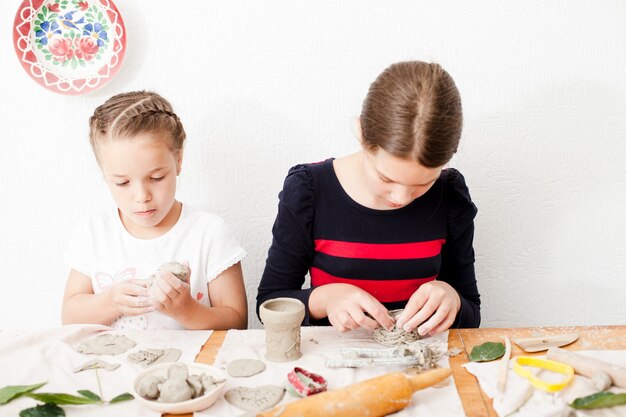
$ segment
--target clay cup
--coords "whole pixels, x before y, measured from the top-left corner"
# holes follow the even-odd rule
[[[300,300],[292,298],[277,298],[268,300],[261,304],[260,309],[260,317],[266,332],[266,359],[275,362],[285,362],[297,360],[302,356],[300,348],[301,340],[301,324],[305,314],[304,305]]]

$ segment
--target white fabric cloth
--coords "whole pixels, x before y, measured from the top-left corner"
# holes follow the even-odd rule
[[[94,371],[90,370],[74,373],[74,369],[93,359],[100,359],[110,363],[117,363],[122,365],[114,371],[97,369],[105,401],[125,392],[132,393],[132,386],[135,376],[145,368],[127,361],[127,355],[138,350],[165,348],[176,348],[182,351],[180,362],[193,363],[197,354],[212,332],[208,331],[122,331],[99,325],[71,325],[47,329],[24,335],[10,341],[5,339],[0,342],[0,387],[8,385],[30,385],[46,381],[48,383],[34,392],[53,392],[77,395],[76,391],[86,389],[100,395],[98,384]],[[157,417],[161,415],[144,407],[136,399],[109,405],[61,405],[68,417],[109,416]],[[136,342],[136,346],[122,354],[113,356],[105,355],[85,355],[74,350],[83,341],[104,333],[122,334]],[[21,410],[35,406],[38,402],[28,397],[20,397],[0,407],[0,416],[17,416]]]
[[[499,417],[511,416],[518,417],[609,417],[626,416],[626,406],[593,410],[575,410],[567,405],[575,399],[599,392],[590,381],[590,379],[576,374],[571,383],[560,392],[548,393],[533,388],[527,380],[513,371],[513,358],[510,359],[506,388],[503,394],[496,389],[497,384],[500,361],[495,361],[483,363],[470,362],[462,366],[477,378],[482,389],[493,401],[493,407]],[[576,353],[618,365],[626,366],[626,350],[604,350],[600,351],[576,351]],[[542,379],[552,382],[556,382],[563,379],[562,375],[553,373],[549,371],[542,371],[536,375]],[[613,387],[609,390],[616,393],[626,392],[626,390]]]
[[[64,255],[64,260],[69,267],[91,278],[94,293],[100,293],[111,284],[128,279],[147,279],[156,272],[159,266],[170,261],[188,261],[191,270],[190,289],[192,297],[202,303],[210,307],[210,302],[207,292],[207,284],[225,270],[243,259],[246,253],[225,223],[220,217],[188,206],[183,204],[179,220],[170,230],[160,237],[152,239],[139,239],[129,234],[120,220],[117,209],[98,213],[84,218],[80,221]],[[156,311],[145,315],[130,317],[122,317],[110,325],[114,328],[140,330],[173,329],[180,330],[184,329],[178,322],[163,313]]]
[[[223,370],[230,361],[237,359],[259,359],[267,365],[266,371],[248,378],[228,378],[226,390],[239,386],[253,387],[270,384],[279,386],[287,384],[287,374],[297,366],[321,375],[328,381],[328,390],[336,389],[390,372],[404,370],[400,367],[327,368],[324,361],[328,358],[340,359],[340,349],[346,347],[385,348],[373,341],[370,331],[358,330],[345,333],[340,333],[332,327],[302,327],[301,350],[303,355],[299,360],[285,363],[270,362],[265,359],[265,334],[264,330],[229,331],[216,358],[215,366]],[[452,377],[440,387],[422,390],[414,393],[410,406],[393,415],[397,417],[420,416],[433,416],[444,417],[465,415]],[[214,405],[204,411],[196,412],[195,415],[218,417],[242,416],[246,412],[230,404],[222,396]],[[437,336],[425,339],[429,343],[438,344],[443,349],[447,349],[447,331]],[[298,399],[287,392],[280,404],[284,404]],[[438,362],[439,366],[448,367],[448,359],[446,355]]]

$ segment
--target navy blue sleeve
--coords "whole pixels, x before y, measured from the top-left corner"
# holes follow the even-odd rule
[[[478,211],[472,201],[463,176],[459,171],[449,168],[444,174],[444,203],[448,211],[447,234],[445,243],[442,248],[442,266],[437,279],[449,283],[458,293],[461,300],[461,308],[451,328],[477,328],[480,324],[480,296],[478,291],[474,267],[475,260],[473,247],[474,225],[474,219]]]
[[[280,297],[296,298],[303,302],[306,307],[306,312],[303,324],[309,325],[309,316],[308,301],[313,288],[302,289],[306,275],[310,267],[314,252],[313,234],[312,230],[315,208],[315,192],[314,181],[311,171],[304,165],[299,165],[291,168],[284,182],[283,189],[279,194],[278,213],[272,229],[273,239],[269,250],[265,268],[258,289],[256,311],[258,316],[260,306],[264,301]]]

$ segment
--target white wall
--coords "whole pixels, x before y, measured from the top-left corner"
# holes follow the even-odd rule
[[[281,2],[116,0],[128,30],[128,53],[119,75],[101,90],[82,96],[61,96],[39,86],[24,73],[13,51],[11,29],[19,1],[0,2],[0,114],[2,128],[0,150],[0,329],[40,327],[59,324],[61,298],[67,271],[60,258],[79,214],[111,204],[88,145],[87,119],[95,107],[115,93],[136,89],[155,89],[171,100],[184,123],[189,137],[179,191],[181,201],[217,212],[225,218],[250,254],[243,265],[251,310],[269,246],[278,193],[290,165],[346,154],[358,148],[351,126],[370,83],[389,63],[413,59],[439,62],[453,75],[461,92],[466,113],[461,150],[451,164],[464,172],[479,211],[476,223],[477,276],[483,299],[483,326],[507,326],[625,324],[626,276],[626,7],[624,1],[443,1],[333,1]]]

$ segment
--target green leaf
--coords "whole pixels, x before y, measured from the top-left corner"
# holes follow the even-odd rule
[[[595,394],[575,399],[570,405],[572,407],[576,409],[593,409],[617,406],[620,405],[626,405],[626,393],[619,394],[615,394],[611,392],[600,392]]]
[[[28,393],[24,395],[45,403],[51,403],[60,405],[67,404],[72,404],[76,405],[83,404],[93,404],[101,401],[83,397],[75,396],[70,394],[58,393]]]
[[[471,352],[469,358],[471,361],[478,362],[489,361],[497,359],[503,356],[505,352],[505,348],[503,343],[497,342],[487,342],[480,345],[474,347]]]
[[[132,395],[129,393],[123,393],[110,400],[109,403],[116,403],[124,401],[126,401],[134,399],[133,395]]]
[[[43,382],[36,384],[32,385],[10,386],[6,386],[0,389],[0,405],[5,404],[14,399],[29,392],[33,391],[39,388],[48,382]]]
[[[23,410],[19,413],[19,417],[61,417],[65,416],[64,410],[58,406],[54,404],[45,404],[43,405],[39,405],[35,407]]]
[[[72,58],[71,65],[72,69],[76,69],[78,65],[76,58],[74,58],[76,57]]]
[[[101,400],[100,396],[89,390],[78,390],[77,392],[83,396],[83,397],[91,399],[97,401],[101,401]]]
[[[45,59],[49,61],[50,59],[51,61],[52,56],[50,55],[45,55]]]

